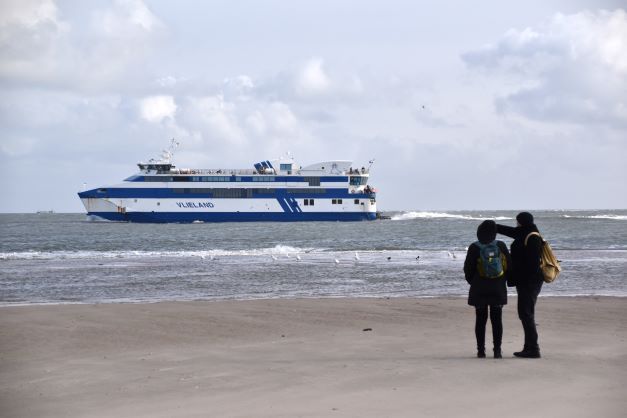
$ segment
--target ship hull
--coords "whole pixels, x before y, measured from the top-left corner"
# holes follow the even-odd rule
[[[129,213],[105,212],[88,212],[87,215],[94,218],[111,221],[141,223],[199,223],[204,222],[208,223],[227,222],[291,222],[314,221],[335,221],[348,222],[376,220],[376,213],[359,213],[355,212],[351,213],[320,212],[312,213],[256,213],[252,212],[246,213],[212,212],[214,213],[200,212],[191,212],[187,213],[175,212],[133,212]]]

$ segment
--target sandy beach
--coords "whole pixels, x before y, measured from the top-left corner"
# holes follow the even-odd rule
[[[18,306],[0,308],[0,415],[4,417],[180,417],[326,417],[504,416],[513,417],[622,417],[627,409],[627,298],[586,297],[582,298],[540,298],[537,314],[543,359],[532,360],[512,358],[512,352],[522,348],[522,331],[516,314],[514,297],[504,311],[504,359],[475,359],[474,312],[462,299],[320,299],[79,305]]]

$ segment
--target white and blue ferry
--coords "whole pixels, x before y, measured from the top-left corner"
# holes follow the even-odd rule
[[[140,171],[118,184],[83,191],[78,194],[90,217],[116,221],[163,223],[176,222],[303,221],[355,221],[376,219],[376,194],[374,189],[368,185],[370,167],[353,168],[351,161],[339,160],[326,161],[304,166],[297,165],[291,156],[274,160],[267,160],[256,163],[253,169],[190,169],[176,168],[172,163],[172,155],[178,143],[173,142],[169,150],[164,151],[160,159],[138,164]]]

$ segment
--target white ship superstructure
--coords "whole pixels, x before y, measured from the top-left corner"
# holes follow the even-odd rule
[[[138,164],[140,171],[118,184],[84,191],[79,193],[88,215],[108,220],[138,222],[188,222],[261,221],[347,221],[372,220],[376,218],[376,194],[374,189],[368,185],[370,167],[352,167],[351,161],[341,160],[331,160],[303,166],[297,165],[291,156],[274,160],[266,160],[254,164],[252,169],[179,169],[170,162],[176,145],[174,141],[171,149],[164,152],[161,159]]]

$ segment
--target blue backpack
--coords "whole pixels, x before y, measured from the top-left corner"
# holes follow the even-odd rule
[[[477,265],[480,276],[492,279],[495,278],[499,278],[503,276],[507,267],[506,264],[506,260],[495,240],[488,244],[483,244],[478,241],[474,243],[479,247],[480,251]]]

